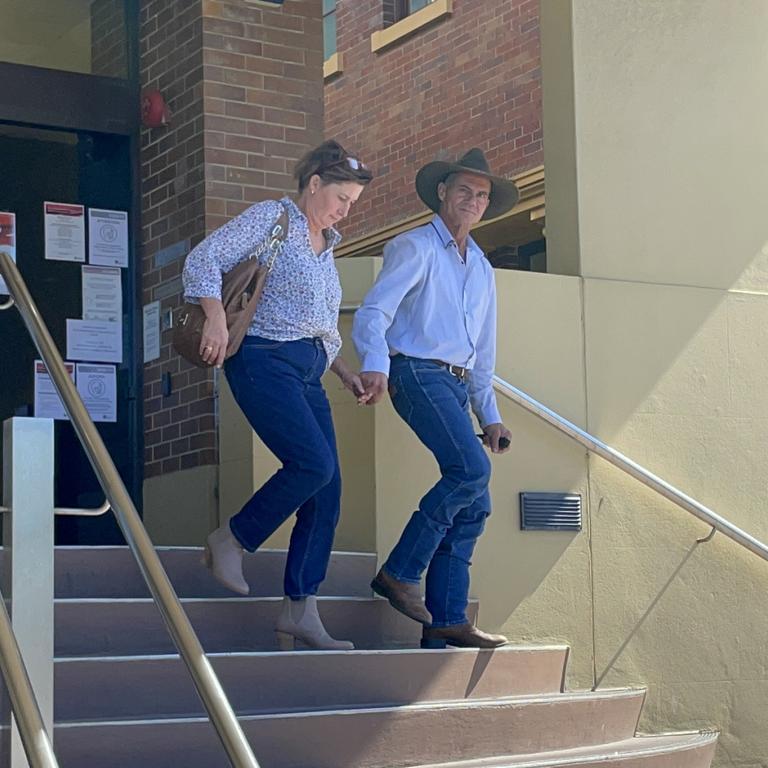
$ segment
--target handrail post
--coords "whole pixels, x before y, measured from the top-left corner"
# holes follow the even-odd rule
[[[14,417],[5,421],[3,427],[3,505],[10,510],[3,515],[3,534],[4,556],[2,597],[9,602],[12,627],[37,703],[37,710],[50,739],[53,733],[54,575],[54,450],[53,423],[50,419]],[[35,702],[23,694],[16,703],[18,708],[9,739],[3,741],[0,764],[14,768],[26,768],[30,765],[50,764],[26,757],[25,740],[32,738],[40,745],[39,722],[35,725]]]

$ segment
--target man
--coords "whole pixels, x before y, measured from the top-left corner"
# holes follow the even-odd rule
[[[383,269],[355,317],[352,336],[361,360],[361,378],[372,405],[388,390],[395,409],[437,459],[442,478],[425,495],[371,586],[401,612],[424,625],[422,647],[496,647],[507,642],[505,637],[482,632],[467,620],[470,557],[490,511],[490,462],[481,445],[498,454],[508,450],[510,434],[501,421],[492,385],[495,356],[496,305],[493,269],[469,233],[472,225],[510,210],[519,198],[514,182],[492,175],[481,149],[472,149],[455,163],[439,161],[429,163],[416,174],[416,190],[423,202],[437,214],[428,224],[398,236],[385,247]],[[482,443],[477,439],[469,411],[470,404],[483,430]],[[419,584],[426,570],[425,606],[420,597]]]

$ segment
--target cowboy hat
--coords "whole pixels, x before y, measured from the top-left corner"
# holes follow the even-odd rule
[[[513,181],[493,175],[482,150],[474,147],[464,154],[457,162],[435,161],[428,163],[418,171],[415,182],[416,190],[420,198],[431,210],[438,212],[440,205],[437,190],[438,184],[454,173],[470,173],[489,179],[491,183],[490,202],[481,219],[489,219],[497,217],[513,208],[519,198],[519,192]]]

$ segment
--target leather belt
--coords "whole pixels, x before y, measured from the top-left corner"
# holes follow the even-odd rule
[[[456,365],[451,364],[441,360],[434,359],[433,362],[442,366],[446,368],[451,374],[455,376],[460,380],[464,380],[467,372],[466,368]]]

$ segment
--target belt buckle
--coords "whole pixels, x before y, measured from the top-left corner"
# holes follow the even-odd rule
[[[462,367],[450,364],[448,366],[448,371],[458,379],[462,381],[464,380],[466,369]]]

